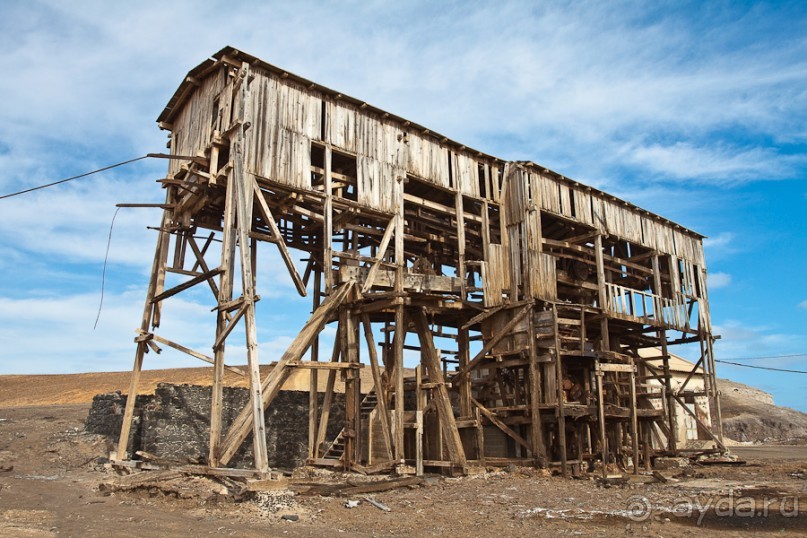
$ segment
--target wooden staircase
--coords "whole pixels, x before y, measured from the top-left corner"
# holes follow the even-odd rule
[[[344,454],[345,446],[345,430],[343,428],[328,447],[323,456],[323,459],[336,460],[341,460]],[[362,421],[368,419],[373,410],[377,407],[378,399],[374,389],[365,395],[360,404],[359,420]]]

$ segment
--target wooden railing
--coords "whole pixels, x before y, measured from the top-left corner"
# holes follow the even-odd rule
[[[688,325],[687,305],[682,301],[661,297],[650,292],[633,289],[611,283],[606,283],[606,310],[610,313],[621,317],[632,318],[651,325],[662,325],[684,330]]]

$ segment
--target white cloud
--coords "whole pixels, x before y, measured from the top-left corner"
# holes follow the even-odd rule
[[[746,38],[759,32],[761,20],[787,23],[758,5],[750,13],[732,8],[706,8],[709,14],[665,12],[648,3],[507,3],[469,8],[465,3],[302,2],[250,3],[235,10],[227,2],[83,2],[81,9],[55,0],[5,5],[0,27],[0,61],[9,75],[0,79],[0,92],[9,106],[0,107],[0,194],[55,180],[164,148],[165,138],[153,122],[187,71],[228,43],[286,69],[420,123],[464,143],[503,157],[534,160],[569,176],[619,192],[631,201],[633,185],[641,184],[637,196],[672,198],[689,179],[700,185],[785,177],[805,162],[779,153],[777,142],[803,143],[807,79],[807,42],[784,33],[785,24],[776,24],[777,40]],[[106,368],[121,354],[124,368],[131,366],[131,329],[139,319],[156,236],[145,227],[157,225],[158,210],[122,209],[115,222],[108,273],[109,294],[98,333],[89,333],[97,304],[98,281],[115,202],[161,202],[162,192],[153,181],[165,174],[165,163],[148,161],[36,193],[0,201],[0,266],[7,284],[0,292],[0,316],[7,324],[0,335],[17,368],[54,356],[53,368]],[[272,352],[280,349],[303,323],[310,300],[292,301],[296,293],[271,244],[259,251],[259,309],[276,316],[259,335]],[[188,295],[179,325],[165,326],[166,336],[206,347],[195,335],[208,335],[210,291],[200,287]],[[723,232],[706,241],[708,259],[736,251],[733,233]],[[688,197],[675,210],[683,214],[704,203],[704,198]],[[200,31],[216,20],[216,32]]]
[[[807,300],[803,300],[805,301],[800,302],[798,306],[801,308],[806,309],[807,309]]]
[[[722,272],[717,272],[713,273],[707,273],[707,285],[709,289],[717,289],[726,287],[731,284],[732,278],[730,274]]]
[[[804,158],[799,156],[792,157],[778,155],[773,149],[756,147],[744,149],[722,145],[715,147],[699,146],[686,142],[678,142],[666,146],[655,144],[636,147],[627,155],[628,159],[648,170],[677,180],[698,181],[717,183],[739,183],[750,180],[781,179],[793,176],[800,165],[804,165]]]

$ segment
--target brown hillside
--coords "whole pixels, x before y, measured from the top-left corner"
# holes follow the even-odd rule
[[[89,403],[96,394],[117,391],[127,393],[131,372],[96,372],[92,373],[43,375],[0,375],[0,408],[60,404]],[[190,384],[206,386],[211,385],[212,367],[144,370],[141,375],[138,394],[152,394],[159,383]],[[300,369],[292,374],[283,386],[283,390],[309,390],[309,371]],[[225,385],[247,387],[247,378],[225,371]],[[372,385],[372,376],[369,368],[362,368],[361,373],[363,391]],[[328,372],[321,371],[318,376],[318,389],[324,392]],[[336,391],[343,392],[343,386],[337,374]],[[261,370],[264,377],[270,370],[271,366],[262,366]]]

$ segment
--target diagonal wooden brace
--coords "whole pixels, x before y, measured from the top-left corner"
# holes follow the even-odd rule
[[[295,266],[294,263],[274,218],[256,181],[254,187],[254,194],[258,204],[258,209],[261,215],[268,225],[273,236],[276,240],[276,244],[280,252],[282,258],[289,272],[300,295],[304,297],[307,295],[306,287]]]
[[[276,396],[291,371],[286,366],[290,363],[298,361],[306,351],[315,337],[322,329],[335,309],[344,301],[353,285],[353,280],[343,284],[320,305],[294,340],[273,369],[262,383],[262,404],[264,412]],[[221,445],[219,460],[220,466],[226,466],[235,454],[251,431],[251,425],[252,411],[250,406],[245,406],[234,421]]]

